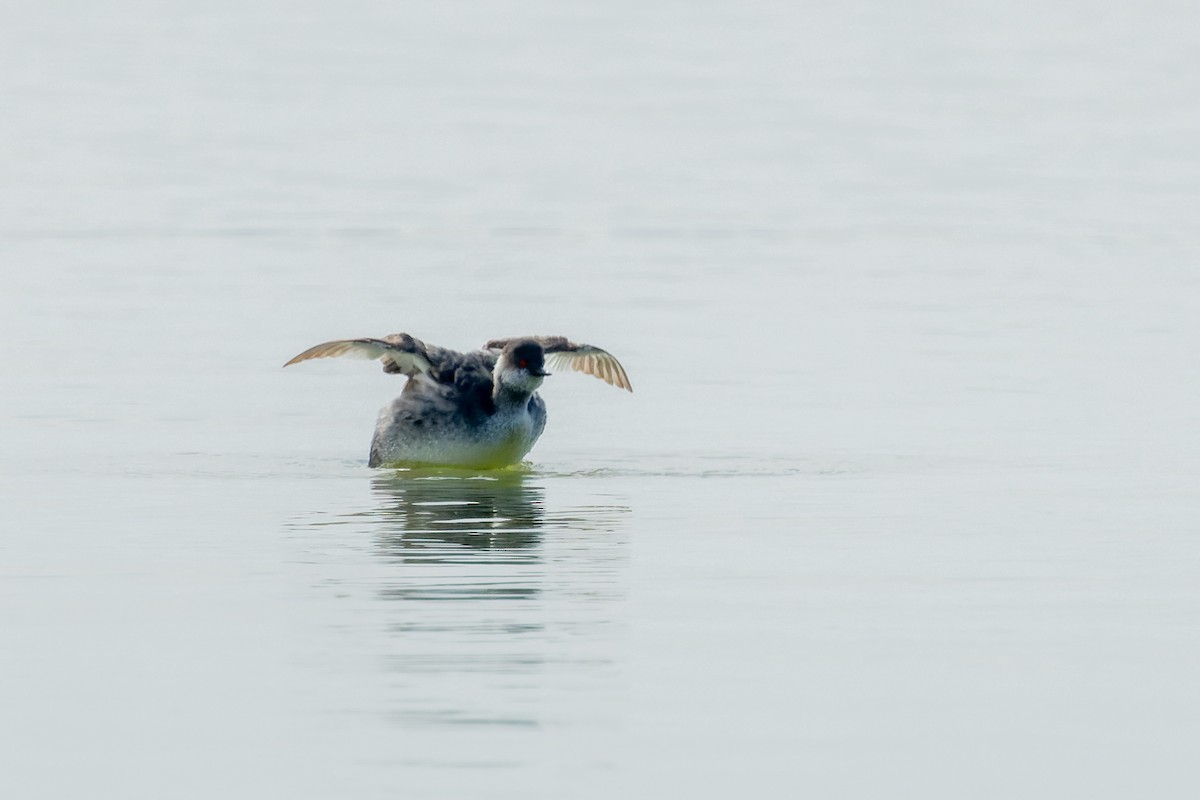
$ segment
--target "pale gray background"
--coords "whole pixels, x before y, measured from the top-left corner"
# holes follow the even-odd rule
[[[0,375],[0,794],[14,798],[1195,797],[1200,692],[1199,287],[1200,13],[1192,3],[219,2],[5,3],[0,33]],[[502,481],[398,481],[364,467],[373,416],[401,383],[360,362],[278,365],[318,340],[402,331],[464,349],[494,336],[558,332],[611,349],[625,362],[637,390],[631,397],[579,375],[547,381],[550,425],[527,474]]]

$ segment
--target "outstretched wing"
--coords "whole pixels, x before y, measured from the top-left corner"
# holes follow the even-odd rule
[[[384,372],[399,373],[411,377],[419,373],[430,373],[431,365],[423,343],[407,334],[400,333],[387,336],[382,339],[366,338],[330,341],[314,346],[294,357],[284,364],[285,367],[306,360],[318,358],[345,357],[365,359],[377,359],[383,362]]]
[[[562,336],[534,336],[519,338],[530,339],[541,344],[547,356],[547,362],[552,369],[564,369],[585,373],[599,378],[610,385],[632,392],[631,383],[622,365],[613,355],[602,349],[591,345],[574,343]],[[491,340],[485,344],[484,349],[493,350],[501,350],[514,339],[505,339]]]

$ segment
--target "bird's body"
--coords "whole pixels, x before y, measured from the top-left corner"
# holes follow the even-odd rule
[[[415,464],[448,465],[476,468],[495,468],[518,462],[529,452],[546,426],[546,405],[536,391],[544,379],[546,358],[568,368],[592,374],[617,387],[631,390],[625,371],[613,356],[598,348],[572,343],[562,337],[532,337],[489,341],[481,351],[466,353],[428,345],[406,334],[395,334],[379,339],[339,340],[318,345],[293,358],[288,364],[313,358],[345,356],[381,359],[385,372],[404,374],[409,379],[401,394],[381,411],[370,450],[369,465]]]
[[[497,467],[518,462],[529,452],[545,427],[546,417],[545,403],[536,392],[523,396],[494,398],[493,359],[480,358],[480,354],[471,354],[460,362],[449,382],[440,382],[423,373],[411,377],[401,394],[381,410],[370,451],[369,466],[379,466],[391,463],[445,464],[479,468]]]

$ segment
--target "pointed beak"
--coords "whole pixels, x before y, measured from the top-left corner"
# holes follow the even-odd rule
[[[531,368],[528,370],[531,375],[542,377],[549,376],[551,373],[545,371],[544,369]]]

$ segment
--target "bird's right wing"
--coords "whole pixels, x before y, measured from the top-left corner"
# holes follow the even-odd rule
[[[569,370],[591,375],[598,378],[615,387],[632,392],[631,383],[622,365],[612,354],[596,346],[573,342],[561,336],[533,336],[525,337],[541,344],[546,355],[547,362],[552,368]],[[491,340],[484,345],[484,350],[500,351],[515,338]]]
[[[428,374],[432,368],[423,343],[405,333],[390,334],[382,339],[368,338],[329,341],[310,348],[294,357],[284,364],[285,367],[300,362],[317,358],[345,357],[365,359],[377,359],[381,361],[385,372],[403,374],[409,377],[422,373]]]

